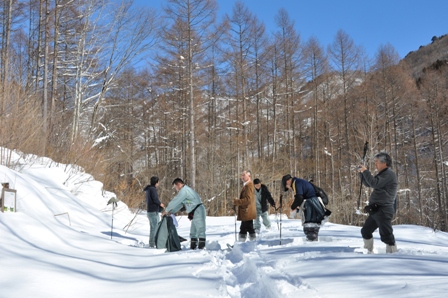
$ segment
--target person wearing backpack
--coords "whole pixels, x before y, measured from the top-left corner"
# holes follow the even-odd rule
[[[150,228],[149,241],[149,247],[155,247],[155,233],[158,224],[160,220],[159,212],[165,207],[163,203],[161,203],[158,196],[157,187],[159,183],[159,179],[156,175],[150,178],[150,185],[148,185],[143,189],[146,193],[147,216],[149,221]]]
[[[322,221],[325,217],[326,213],[324,205],[316,195],[315,190],[312,184],[306,180],[291,176],[290,173],[282,177],[282,186],[284,191],[293,190],[294,200],[291,206],[290,218],[294,218],[297,212],[300,212],[302,221],[303,231],[308,241],[318,241],[318,235]]]

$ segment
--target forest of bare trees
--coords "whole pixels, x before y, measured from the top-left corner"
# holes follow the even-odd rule
[[[333,222],[357,225],[365,220],[355,212],[360,186],[354,166],[360,163],[365,141],[370,144],[366,162],[373,169],[372,156],[381,151],[387,151],[393,158],[393,168],[399,178],[398,210],[394,224],[418,224],[445,231],[448,212],[447,156],[448,69],[446,60],[431,60],[431,55],[425,53],[426,62],[416,77],[411,65],[401,59],[391,44],[379,45],[374,57],[369,57],[345,31],[339,29],[330,45],[322,45],[316,36],[303,41],[289,12],[281,8],[275,16],[276,31],[268,34],[263,22],[241,2],[236,3],[231,14],[219,18],[216,0],[166,0],[162,11],[136,6],[129,0],[3,0],[1,5],[0,146],[51,158],[58,162],[80,165],[130,206],[138,207],[144,199],[142,189],[154,174],[162,180],[158,193],[165,204],[173,197],[172,180],[179,176],[197,190],[211,216],[230,215],[232,209],[231,202],[240,189],[239,173],[248,168],[268,186],[277,201],[281,191],[279,182],[285,173],[313,180],[329,194]],[[3,149],[0,153],[4,165],[8,166],[8,157]],[[367,201],[369,190],[363,187],[361,202]]]

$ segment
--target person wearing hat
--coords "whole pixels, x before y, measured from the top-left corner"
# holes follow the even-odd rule
[[[289,174],[282,177],[282,186],[284,191],[293,190],[294,200],[291,206],[290,218],[294,218],[298,210],[301,214],[303,230],[308,241],[318,241],[318,235],[321,223],[325,216],[325,208],[322,202],[317,197],[313,185],[309,182],[303,179],[293,177]]]
[[[275,203],[273,198],[266,185],[262,184],[260,179],[256,178],[253,182],[254,183],[255,191],[256,206],[257,214],[256,218],[254,222],[254,227],[257,233],[259,233],[261,228],[260,218],[261,216],[263,224],[268,230],[272,226],[269,218],[268,207],[268,201],[271,206],[275,208]]]

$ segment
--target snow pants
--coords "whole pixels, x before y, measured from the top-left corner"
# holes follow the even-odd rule
[[[254,222],[254,226],[255,230],[260,230],[261,228],[260,216],[262,219],[263,225],[267,228],[269,229],[271,225],[270,219],[269,218],[269,214],[267,211],[263,212],[257,210],[257,216]]]
[[[158,212],[147,212],[147,216],[149,221],[150,226],[149,243],[149,247],[155,247],[155,235],[158,224],[160,221],[160,217]]]
[[[202,205],[201,205],[195,210],[193,220],[191,221],[190,236],[191,239],[200,238],[206,238],[206,211],[204,206]]]
[[[395,245],[395,239],[393,234],[392,221],[394,214],[394,209],[393,204],[389,206],[380,206],[377,211],[369,215],[364,224],[361,230],[361,234],[364,239],[370,239],[373,237],[373,233],[378,227],[381,241],[389,245]]]
[[[239,235],[240,233],[240,238],[244,238],[244,240],[247,236],[247,234],[248,232],[251,237],[254,235],[255,235],[255,231],[253,223],[253,220],[250,220],[246,221],[241,221],[240,230]]]

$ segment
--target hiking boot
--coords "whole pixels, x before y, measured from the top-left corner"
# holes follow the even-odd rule
[[[251,241],[255,241],[256,239],[256,233],[252,233],[254,234],[249,234],[249,240]]]

